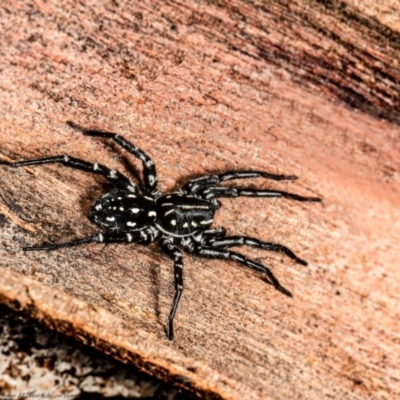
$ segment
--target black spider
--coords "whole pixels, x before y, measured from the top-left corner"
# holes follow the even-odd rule
[[[137,186],[122,174],[97,163],[91,163],[66,155],[40,159],[15,162],[1,162],[0,164],[16,167],[52,163],[60,163],[66,166],[102,175],[117,188],[96,201],[89,214],[90,219],[105,231],[96,235],[66,242],[24,248],[25,251],[40,250],[51,250],[90,243],[135,243],[147,246],[154,241],[158,242],[161,248],[174,262],[175,295],[170,313],[167,333],[168,339],[173,340],[173,321],[183,289],[183,263],[181,249],[200,257],[231,260],[266,274],[268,283],[284,294],[291,297],[291,293],[280,284],[268,267],[264,266],[237,253],[229,250],[230,247],[246,245],[271,251],[282,252],[300,264],[307,265],[306,261],[299,258],[288,248],[282,245],[244,236],[226,236],[226,231],[223,227],[211,228],[214,215],[221,204],[216,198],[223,197],[282,197],[299,201],[321,202],[319,198],[302,196],[282,191],[219,186],[221,182],[236,179],[243,179],[261,177],[274,180],[297,180],[296,176],[278,175],[257,171],[236,171],[215,175],[208,175],[188,181],[178,192],[164,195],[157,191],[157,181],[155,165],[151,159],[140,149],[116,134],[99,130],[86,129],[68,120],[67,125],[87,135],[113,139],[115,142],[142,161],[145,195],[139,193]]]

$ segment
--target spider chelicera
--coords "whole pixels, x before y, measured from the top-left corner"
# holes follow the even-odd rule
[[[111,139],[138,159],[143,163],[144,194],[140,193],[137,186],[125,176],[98,163],[91,163],[66,155],[16,162],[0,162],[0,164],[16,167],[54,163],[60,163],[66,166],[102,175],[116,188],[95,202],[88,216],[97,225],[103,229],[101,233],[63,243],[44,244],[40,246],[24,247],[24,251],[49,250],[92,243],[133,243],[144,245],[157,241],[162,251],[174,261],[174,272],[175,294],[168,320],[167,335],[171,341],[174,336],[173,323],[183,288],[183,267],[182,250],[199,257],[230,260],[265,274],[269,283],[282,293],[291,297],[291,293],[279,283],[269,268],[228,249],[235,246],[248,246],[283,253],[301,265],[307,265],[307,262],[299,258],[288,248],[279,244],[243,236],[226,236],[226,230],[222,227],[212,228],[214,214],[221,204],[217,199],[222,197],[231,198],[240,196],[251,197],[281,197],[298,201],[320,202],[321,198],[305,197],[283,191],[221,186],[222,182],[237,179],[244,179],[261,177],[277,181],[284,180],[296,180],[297,176],[271,174],[266,172],[246,170],[225,172],[221,174],[206,175],[189,181],[179,191],[169,194],[161,194],[157,189],[157,177],[154,163],[142,150],[117,134],[94,129],[87,129],[67,120],[69,126],[89,136],[97,136]]]

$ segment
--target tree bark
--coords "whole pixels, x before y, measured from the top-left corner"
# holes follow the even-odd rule
[[[65,125],[67,119],[84,126],[117,132],[147,152],[156,163],[161,192],[173,192],[192,177],[231,170],[252,169],[300,176],[296,182],[273,182],[262,179],[240,182],[240,186],[277,189],[323,198],[323,204],[252,198],[223,199],[213,226],[225,226],[230,234],[241,234],[283,244],[310,263],[307,268],[279,255],[242,247],[238,251],[270,267],[280,282],[294,294],[289,299],[265,283],[264,277],[231,262],[184,257],[184,291],[175,322],[176,338],[171,343],[165,336],[165,325],[174,293],[172,262],[154,245],[143,247],[132,245],[89,246],[46,252],[21,252],[21,246],[47,242],[65,241],[99,232],[86,217],[93,201],[111,189],[104,179],[58,165],[13,169],[1,164],[0,219],[1,300],[45,321],[50,327],[75,337],[167,381],[186,387],[204,397],[230,399],[393,399],[400,395],[399,359],[400,304],[398,295],[400,220],[400,74],[399,70],[400,8],[397,2],[315,1],[224,2],[147,0],[136,3],[115,1],[3,1],[0,6],[1,57],[0,62],[0,161],[11,161],[65,154],[106,165],[141,181],[141,163],[108,141],[84,136]]]

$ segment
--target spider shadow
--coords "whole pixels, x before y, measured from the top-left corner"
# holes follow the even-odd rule
[[[127,178],[130,179],[133,177],[140,189],[144,187],[143,177],[142,172],[142,165],[140,160],[139,160],[133,155],[122,149],[121,146],[114,142],[109,140],[104,139],[97,141],[114,155],[118,155],[117,159],[119,164],[124,167],[127,173]],[[126,175],[120,168],[116,168],[123,174]],[[141,167],[136,167],[135,163],[139,163]],[[123,150],[124,154],[121,154]]]
[[[157,256],[153,263],[152,261],[149,268],[150,278],[154,290],[152,290],[152,294],[154,298],[154,307],[156,319],[158,323],[162,326],[166,334],[166,327],[162,320],[162,315],[160,297],[161,277],[162,254],[160,250],[156,249],[155,255]]]

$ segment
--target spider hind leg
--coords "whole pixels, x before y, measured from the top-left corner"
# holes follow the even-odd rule
[[[230,187],[214,186],[216,187],[210,187],[203,190],[199,191],[198,196],[207,200],[209,200],[223,197],[227,198],[246,197],[266,197],[270,198],[275,197],[280,197],[302,202],[322,202],[321,198],[313,197],[307,197],[301,196],[296,194],[283,191],[271,190],[266,189],[266,190],[248,188]]]
[[[101,233],[83,238],[77,239],[62,243],[56,243],[44,244],[37,246],[29,246],[23,247],[23,251],[49,251],[67,247],[73,247],[86,244],[93,243],[132,243],[146,245],[150,244],[153,238],[145,232],[141,231],[142,232],[120,233]]]
[[[173,323],[178,306],[183,290],[183,263],[182,254],[180,250],[174,245],[167,240],[160,241],[161,250],[166,254],[174,261],[174,275],[175,293],[170,313],[168,319],[167,336],[169,340],[173,340],[174,334]]]
[[[198,178],[193,179],[183,186],[182,191],[187,194],[195,194],[201,191],[210,187],[218,185],[222,182],[230,180],[243,179],[247,179],[256,178],[260,177],[277,181],[284,180],[294,180],[298,179],[297,176],[291,175],[281,175],[273,174],[261,171],[245,170],[239,171],[229,171],[221,174],[209,175],[202,176]]]
[[[258,239],[244,236],[227,236],[229,237],[218,238],[212,237],[207,241],[207,245],[214,248],[224,248],[224,249],[236,246],[242,246],[246,245],[251,247],[258,248],[269,251],[277,252],[281,252],[301,265],[307,266],[308,264],[306,261],[300,258],[293,252],[288,248],[280,244],[269,242],[265,242]]]
[[[265,274],[267,278],[269,283],[276,289],[287,296],[292,297],[291,292],[282,286],[269,268],[255,261],[249,259],[238,253],[233,252],[229,250],[217,248],[207,247],[198,247],[192,254],[205,258],[216,259],[232,260],[251,269],[261,272]]]

